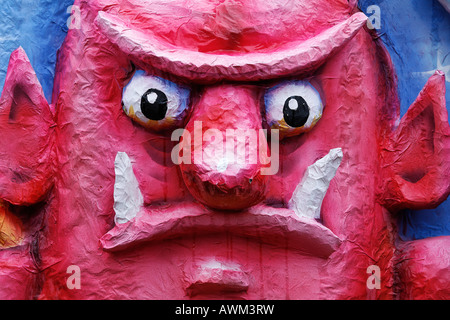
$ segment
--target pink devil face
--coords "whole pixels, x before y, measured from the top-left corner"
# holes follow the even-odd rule
[[[40,293],[40,298],[126,298],[154,299],[217,298],[278,299],[393,297],[394,223],[389,213],[404,207],[425,207],[439,203],[448,196],[449,184],[434,179],[447,169],[437,148],[410,148],[411,156],[395,150],[404,146],[411,121],[420,121],[426,130],[441,115],[443,100],[431,94],[444,90],[440,73],[432,77],[412,110],[394,134],[396,107],[395,83],[387,54],[364,27],[367,18],[350,7],[347,1],[289,1],[285,3],[261,1],[99,1],[89,5],[81,1],[81,29],[70,30],[59,57],[53,100],[55,111],[55,147],[50,153],[55,161],[55,173],[38,180],[55,182],[43,214],[46,222],[39,243],[45,277]],[[379,290],[367,287],[367,269],[374,265],[381,270],[383,284]],[[432,142],[447,147],[448,123],[435,131]],[[429,153],[426,163],[414,164],[410,159],[423,149]],[[428,194],[416,196],[425,187],[415,182],[427,178]],[[69,286],[74,265],[79,286]]]

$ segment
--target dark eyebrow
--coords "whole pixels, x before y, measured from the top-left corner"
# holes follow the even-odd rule
[[[117,16],[102,11],[97,14],[96,23],[105,36],[131,58],[173,75],[191,80],[210,81],[228,80],[233,81],[255,81],[272,79],[302,73],[311,72],[316,69],[331,55],[348,43],[367,21],[367,17],[361,12],[355,13],[347,19],[326,30],[314,37],[305,41],[290,43],[288,48],[269,53],[247,53],[239,55],[218,54],[198,52],[181,48],[169,47],[151,35],[129,26]]]

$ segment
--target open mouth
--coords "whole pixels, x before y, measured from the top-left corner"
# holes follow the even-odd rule
[[[308,167],[302,179],[295,190],[287,208],[277,208],[264,205],[257,205],[239,212],[231,212],[214,210],[196,203],[175,203],[162,206],[151,205],[143,207],[143,198],[140,192],[137,180],[132,171],[131,161],[125,153],[118,153],[115,165],[116,170],[115,199],[116,225],[99,240],[105,251],[119,251],[144,242],[153,242],[178,238],[194,233],[199,234],[214,234],[227,232],[235,235],[249,238],[259,242],[277,246],[287,246],[292,250],[296,250],[309,255],[326,258],[340,246],[341,240],[329,229],[319,222],[321,205],[331,181],[335,175],[343,156],[340,148],[330,150],[327,155]]]

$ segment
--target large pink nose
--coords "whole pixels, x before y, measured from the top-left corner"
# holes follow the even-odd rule
[[[267,140],[262,131],[262,122],[258,90],[249,86],[222,85],[205,88],[198,100],[193,102],[193,113],[185,129],[190,133],[191,155],[191,164],[184,163],[180,165],[184,181],[191,194],[198,200],[208,206],[222,210],[240,210],[256,204],[263,199],[267,177],[261,174],[265,153],[261,150],[267,150]]]

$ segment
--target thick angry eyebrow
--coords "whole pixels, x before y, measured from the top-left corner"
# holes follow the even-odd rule
[[[345,45],[363,26],[368,18],[361,12],[355,13],[347,19],[326,30],[314,37],[305,41],[290,43],[288,48],[282,49],[268,53],[263,52],[245,53],[236,55],[208,53],[193,51],[164,44],[152,35],[129,26],[117,16],[100,11],[96,19],[97,25],[107,38],[131,58],[140,61],[160,70],[189,80],[208,81],[226,80],[235,81],[254,81],[271,79],[298,74],[308,73],[319,67],[327,58]]]

